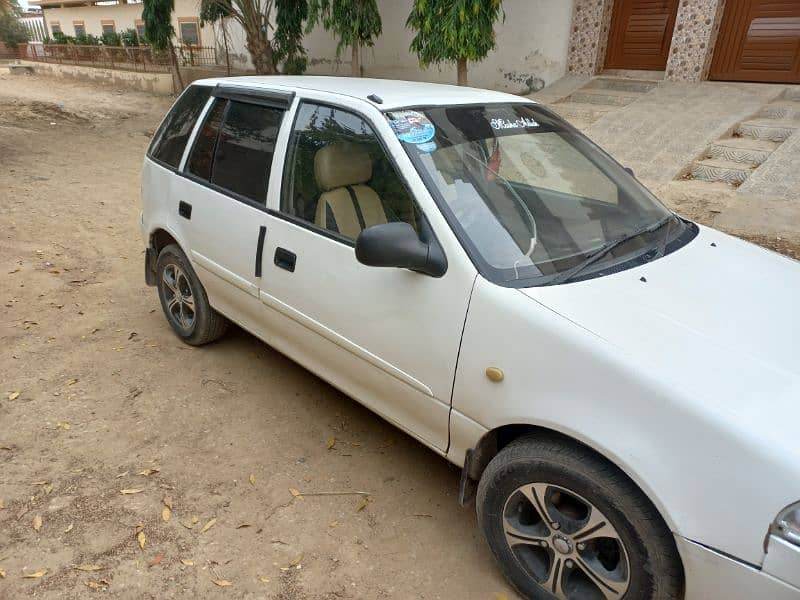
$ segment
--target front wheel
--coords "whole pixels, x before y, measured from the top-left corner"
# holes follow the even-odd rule
[[[676,600],[682,597],[682,570],[672,536],[653,506],[621,471],[585,448],[548,436],[521,438],[508,445],[490,462],[480,480],[477,497],[478,519],[487,541],[505,575],[524,598],[539,600]]]

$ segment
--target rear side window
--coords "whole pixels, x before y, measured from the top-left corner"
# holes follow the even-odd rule
[[[198,133],[186,169],[192,174],[227,190],[263,205],[266,200],[269,179],[276,141],[284,113],[283,109],[231,100],[217,99]]]
[[[174,168],[178,167],[188,139],[194,126],[195,122],[205,106],[211,93],[211,87],[195,85],[187,88],[174,105],[157,132],[150,147],[149,155],[153,158]]]

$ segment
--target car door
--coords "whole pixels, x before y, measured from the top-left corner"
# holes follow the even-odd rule
[[[259,322],[261,305],[258,299],[260,273],[256,256],[261,250],[266,232],[266,202],[270,181],[276,140],[292,95],[275,92],[217,87],[195,134],[193,145],[185,160],[179,198],[181,215],[188,223],[188,255],[207,292],[212,306],[255,333],[262,333]]]
[[[448,443],[448,422],[452,387],[459,345],[475,272],[459,264],[438,279],[409,270],[367,267],[355,260],[354,243],[359,231],[370,225],[401,220],[431,235],[430,220],[412,195],[374,127],[383,117],[378,112],[374,121],[343,107],[306,100],[298,103],[288,141],[279,204],[270,211],[261,293],[271,344],[353,397],[435,449],[445,453]]]

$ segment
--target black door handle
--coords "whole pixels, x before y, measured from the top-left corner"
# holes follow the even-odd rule
[[[277,247],[275,252],[274,259],[274,264],[280,268],[284,269],[290,272],[294,272],[296,263],[296,254],[281,247]]]
[[[187,203],[183,201],[179,201],[179,215],[187,219],[187,220],[191,219],[192,205]]]
[[[266,226],[260,226],[259,230],[255,262],[255,277],[261,277],[262,273],[262,262],[263,250],[266,234]]]

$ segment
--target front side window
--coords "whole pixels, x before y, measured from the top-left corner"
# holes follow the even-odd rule
[[[387,156],[375,133],[366,121],[354,113],[335,107],[303,102],[299,108],[289,146],[281,207],[282,212],[317,226],[336,236],[351,241],[355,240],[363,229],[372,225],[396,221],[406,222],[416,229],[416,212],[411,197]]]
[[[267,191],[276,140],[285,111],[277,108],[218,98],[209,111],[203,124],[198,133],[187,164],[188,172],[226,190],[262,205],[266,204]]]
[[[176,102],[156,133],[150,147],[148,155],[157,160],[174,168],[178,167],[188,139],[198,117],[205,106],[210,96],[211,88],[207,86],[193,85],[186,89]]]
[[[595,276],[637,258],[662,256],[691,238],[683,235],[690,227],[667,210],[641,184],[589,140],[544,109],[532,104],[494,104],[411,109],[386,112],[387,119],[470,255],[485,276],[496,283],[520,287]]]

